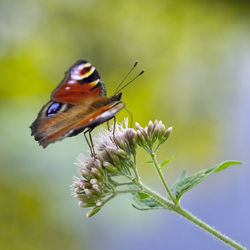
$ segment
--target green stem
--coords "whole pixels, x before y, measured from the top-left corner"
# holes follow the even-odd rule
[[[238,250],[243,250],[247,249],[245,248],[238,243],[226,236],[221,233],[198,218],[186,210],[181,207],[180,205],[174,204],[173,204],[169,201],[159,194],[153,191],[142,183],[140,183],[140,185],[143,190],[143,192],[147,193],[153,200],[157,202],[164,208],[174,212],[184,217],[199,227],[203,229],[211,234],[215,237],[223,242],[228,245]]]
[[[181,215],[198,226],[199,227],[205,230],[211,234],[215,237],[227,244],[233,247],[233,248],[241,250],[246,249],[238,243],[233,240],[227,236],[218,231],[201,220],[186,210],[179,206],[179,207],[176,208],[175,212]]]
[[[175,210],[175,205],[173,203],[166,199],[160,194],[152,190],[148,187],[142,183],[141,182],[137,184],[142,188],[142,191],[149,195],[152,199],[161,205],[162,207],[172,211]]]
[[[139,192],[142,190],[140,189],[129,189],[125,190],[119,190],[115,192],[115,194],[128,193]]]
[[[116,186],[121,186],[135,184],[132,182],[124,182],[120,183],[116,183]]]
[[[172,195],[169,189],[166,181],[162,172],[159,164],[156,158],[156,156],[155,152],[152,151],[150,154],[151,154],[151,157],[153,161],[155,168],[164,186],[169,196],[175,205],[176,203],[177,205],[177,202],[173,196]]]

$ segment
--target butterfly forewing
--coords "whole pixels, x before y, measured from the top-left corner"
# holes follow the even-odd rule
[[[55,101],[64,103],[75,104],[84,103],[87,98],[95,96],[106,96],[106,89],[103,81],[94,66],[93,67],[89,61],[80,60],[73,65],[66,73],[64,78],[57,88],[52,92],[51,99]]]

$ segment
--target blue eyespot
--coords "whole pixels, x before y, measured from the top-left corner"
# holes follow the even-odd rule
[[[52,103],[49,107],[47,111],[47,116],[49,117],[55,115],[60,109],[62,105],[62,103],[57,102],[53,102],[55,103]]]

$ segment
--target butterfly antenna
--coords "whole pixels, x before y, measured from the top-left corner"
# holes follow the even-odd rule
[[[136,66],[138,63],[138,61],[136,61],[132,68],[130,70],[119,84],[114,93],[114,96],[116,94],[119,88],[122,84],[127,78]]]
[[[139,74],[127,83],[121,88],[117,91],[116,92],[117,94],[123,89],[135,80],[144,73],[144,70],[142,70]]]

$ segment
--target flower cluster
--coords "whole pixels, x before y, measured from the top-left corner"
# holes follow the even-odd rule
[[[150,153],[155,143],[158,139],[158,143],[156,147],[157,148],[167,140],[172,130],[172,126],[167,129],[166,129],[165,125],[160,121],[155,120],[155,122],[149,121],[148,125],[144,128],[143,128],[137,123],[136,122],[137,134],[137,144],[144,148],[146,151]]]
[[[92,216],[100,210],[105,203],[120,193],[136,192],[140,191],[139,182],[136,166],[136,151],[138,145],[148,151],[158,139],[158,144],[162,144],[168,137],[172,129],[166,129],[162,122],[155,121],[154,124],[150,121],[147,127],[143,128],[138,124],[136,122],[137,131],[132,128],[128,128],[126,120],[125,122],[125,126],[116,124],[115,131],[104,130],[96,137],[94,143],[96,151],[96,157],[87,159],[82,154],[78,159],[77,165],[80,167],[79,172],[81,176],[80,178],[75,178],[72,188],[75,197],[80,200],[78,204],[82,207],[94,207],[85,215],[88,217]]]

